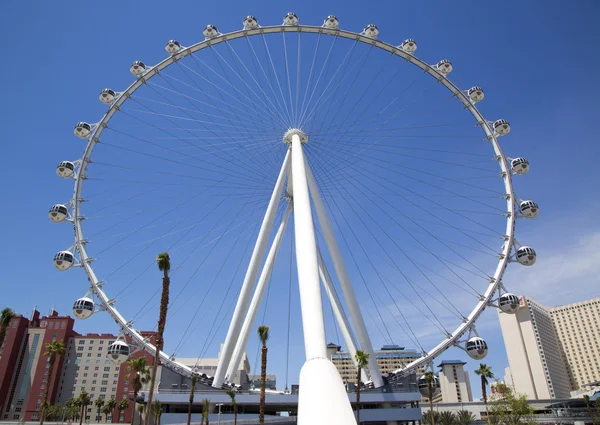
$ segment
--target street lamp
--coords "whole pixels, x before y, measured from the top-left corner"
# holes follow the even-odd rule
[[[216,406],[218,406],[219,410],[218,408],[218,425],[220,425],[221,421],[221,406],[223,406],[223,403],[217,403]]]

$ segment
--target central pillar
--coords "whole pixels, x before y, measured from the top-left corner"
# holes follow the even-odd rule
[[[355,417],[341,378],[335,366],[326,356],[326,344],[317,252],[305,163],[302,144],[307,142],[307,136],[299,130],[293,129],[288,131],[284,140],[291,145],[294,217],[297,267],[306,359],[300,373],[298,405],[298,425],[347,425],[355,423]]]

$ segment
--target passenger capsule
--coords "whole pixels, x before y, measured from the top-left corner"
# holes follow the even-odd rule
[[[283,25],[290,26],[294,26],[298,25],[298,18],[296,14],[292,12],[290,12],[284,17],[283,24]]]
[[[258,28],[259,25],[257,19],[253,16],[248,15],[245,19],[244,18],[243,25],[244,29],[248,30]]]
[[[468,90],[468,95],[470,99],[473,103],[481,102],[484,98],[484,91],[480,88],[482,87],[474,86]]]
[[[437,71],[446,76],[453,71],[453,67],[450,61],[446,59],[439,61],[436,65]]]
[[[54,257],[54,264],[55,268],[61,271],[65,271],[72,267],[75,261],[74,255],[69,251],[59,251]]]
[[[528,172],[529,170],[529,162],[524,158],[520,157],[511,160],[511,167],[514,173],[519,174],[524,174]]]
[[[424,397],[429,397],[429,384],[425,375],[422,375],[417,381],[417,385],[419,393]],[[438,377],[434,376],[433,382],[431,383],[432,389],[432,397],[438,394],[440,390],[440,383]]]
[[[516,313],[519,307],[519,298],[514,294],[510,293],[506,293],[501,295],[499,299],[499,307],[501,311],[508,314],[512,314]]]
[[[501,119],[499,119],[493,123],[493,127],[495,134],[499,136],[503,136],[509,133],[510,131],[510,125],[507,120]]]
[[[61,222],[65,221],[68,217],[68,208],[64,205],[60,204],[56,204],[51,207],[49,213],[49,217],[51,221],[56,222]]]
[[[77,123],[74,129],[74,134],[78,137],[84,139],[88,137],[91,132],[91,125],[85,122],[81,122]]]
[[[179,42],[175,40],[170,40],[166,43],[165,48],[166,52],[171,55],[175,54],[181,50],[181,46]]]
[[[101,92],[99,96],[99,100],[103,103],[109,105],[113,102],[116,97],[116,93],[112,89],[106,88],[101,91]]]
[[[517,260],[521,265],[529,266],[533,265],[536,261],[536,253],[533,248],[527,246],[523,246],[518,249],[516,254]]]
[[[414,39],[408,38],[410,39],[407,39],[402,43],[400,47],[403,51],[407,53],[412,54],[416,51],[417,47],[417,45]]]
[[[72,177],[74,173],[75,167],[74,163],[73,163],[69,161],[61,161],[58,165],[56,169],[56,172],[59,177],[63,178],[67,178]]]
[[[468,355],[472,358],[476,360],[480,360],[486,357],[488,351],[488,347],[486,341],[479,337],[472,337],[467,341],[466,346],[466,350]]]
[[[206,26],[203,32],[203,33],[206,38],[207,39],[211,39],[217,37],[219,33],[217,27],[213,25],[210,24]]]
[[[379,31],[376,25],[372,24],[368,24],[365,28],[362,33],[362,35],[376,40],[379,33]]]
[[[339,27],[339,22],[335,15],[329,15],[325,20],[323,26],[324,27],[330,29],[338,29]]]
[[[86,319],[90,317],[94,312],[95,305],[93,300],[84,296],[83,298],[77,299],[73,306],[73,313],[77,318],[82,319]]]
[[[130,71],[134,76],[138,77],[142,75],[143,75],[146,70],[146,67],[144,63],[140,61],[134,61],[130,68]]]
[[[112,344],[108,347],[107,356],[113,363],[118,365],[123,363],[127,361],[130,354],[130,349],[129,345],[125,342],[121,340],[117,340]]]
[[[534,201],[528,200],[526,201],[522,201],[519,205],[519,209],[522,215],[527,218],[536,218],[539,212],[539,208],[538,205]]]

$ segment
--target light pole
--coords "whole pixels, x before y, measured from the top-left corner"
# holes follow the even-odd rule
[[[219,410],[218,408],[218,425],[220,425],[221,417],[221,406],[224,404],[222,403],[217,403],[216,406],[218,406]]]

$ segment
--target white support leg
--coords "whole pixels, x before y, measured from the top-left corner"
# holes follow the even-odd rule
[[[249,336],[257,315],[266,289],[272,273],[273,268],[289,218],[294,205],[290,202],[273,241],[263,268],[255,291],[243,324],[240,335],[234,350],[233,355],[226,374],[226,380],[232,383],[237,369],[247,345]]]
[[[225,374],[229,366],[235,342],[238,337],[242,323],[244,313],[247,309],[250,297],[264,253],[271,231],[286,177],[291,160],[291,153],[288,151],[284,160],[260,229],[247,271],[241,288],[240,293],[220,357],[213,383],[213,387],[217,388],[221,388],[224,380]]]
[[[318,220],[328,247],[329,252],[347,305],[360,347],[365,352],[369,354],[368,367],[370,378],[376,388],[383,385],[383,381],[377,363],[375,353],[372,346],[352,285],[328,216],[315,180],[308,163],[306,163],[306,174],[308,185],[317,214]]]
[[[334,315],[339,326],[346,346],[354,364],[357,368],[357,362],[355,357],[357,344],[349,322],[329,273],[320,251],[318,251],[319,271],[323,285],[327,294],[333,309]],[[365,371],[361,371],[361,379],[364,383],[369,379]]]
[[[353,411],[340,376],[335,366],[326,357],[326,343],[316,245],[302,144],[299,134],[293,133],[291,139],[293,188],[294,192],[293,198],[295,219],[296,255],[303,328],[306,357],[306,361],[301,370],[299,379],[300,389],[298,403],[298,425],[347,425],[355,422]]]

